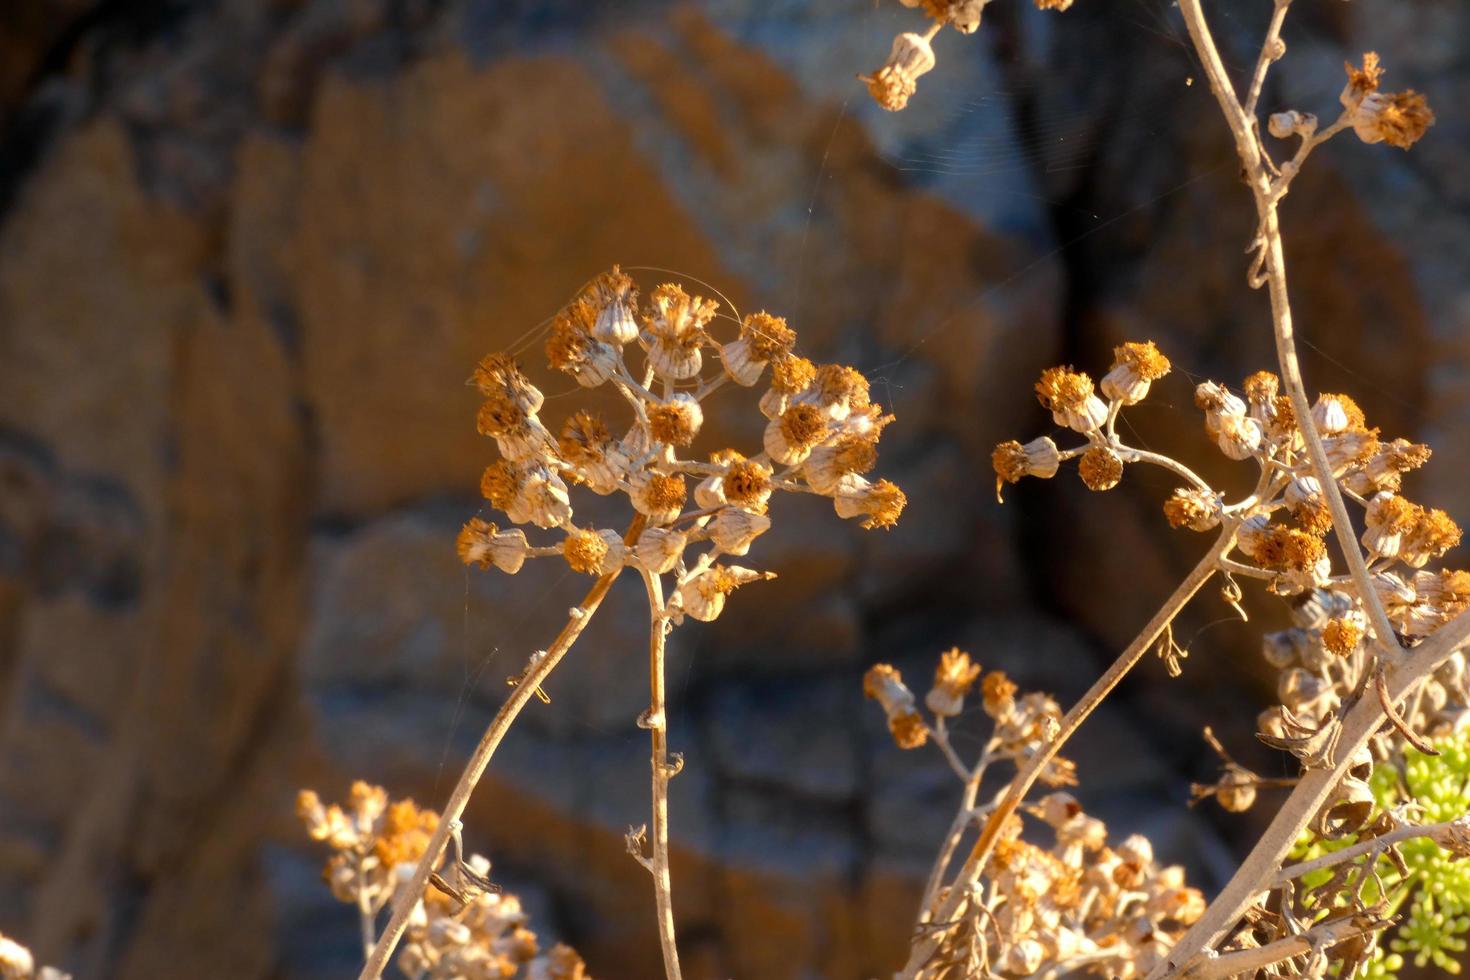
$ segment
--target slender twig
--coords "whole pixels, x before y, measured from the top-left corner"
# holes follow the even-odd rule
[[[1256,116],[1256,109],[1269,68],[1284,52],[1284,46],[1280,39],[1281,30],[1291,0],[1276,0],[1272,17],[1253,75],[1244,108],[1245,114],[1253,120]]]
[[[934,921],[947,922],[955,920],[971,884],[978,879],[1005,824],[1016,811],[1044,768],[1093,711],[1152,646],[1187,603],[1216,571],[1218,559],[1233,547],[1236,524],[1228,523],[1210,549],[1118,658],[1062,719],[1057,737],[1036,752],[1010,783],[1003,798],[991,814],[949,893],[949,898],[931,917]],[[906,979],[915,977],[932,958],[940,943],[942,930],[930,930],[912,945],[909,960],[898,976]]]
[[[372,898],[361,884],[366,880],[365,869],[365,855],[359,855],[357,862],[357,877],[358,885],[357,900],[360,916],[360,932],[364,958],[369,957],[376,943],[375,930],[376,910]]]
[[[1437,844],[1443,844],[1454,835],[1463,837],[1470,828],[1470,817],[1461,817],[1454,820],[1428,825],[1409,825],[1360,842],[1331,853],[1281,869],[1271,882],[1271,887],[1276,887],[1303,876],[1366,855],[1379,853],[1400,842],[1422,837],[1432,838]]]
[[[661,577],[640,568],[647,592],[650,612],[650,707],[638,723],[649,730],[651,745],[652,829],[649,860],[646,864],[654,883],[659,935],[667,980],[681,980],[672,902],[672,883],[669,859],[668,830],[668,785],[674,771],[668,760],[665,679],[665,646],[668,624],[666,620]]]
[[[578,606],[574,607],[568,621],[547,651],[520,679],[483,734],[442,812],[434,833],[409,882],[397,891],[389,924],[379,937],[359,976],[359,980],[379,980],[408,923],[410,917],[443,853],[453,827],[457,825],[477,784],[495,751],[522,709],[579,637],[618,576],[619,571],[599,577]],[[640,515],[634,519],[625,536],[626,544],[634,545],[647,520]]]
[[[1180,975],[1180,980],[1214,980],[1222,978],[1256,975],[1256,971],[1291,958],[1330,948],[1354,937],[1377,931],[1389,925],[1389,921],[1367,913],[1356,913],[1323,923],[1294,936],[1290,936],[1262,946],[1204,959]]]
[[[1115,452],[1126,462],[1143,462],[1163,467],[1172,471],[1194,485],[1196,489],[1212,492],[1210,486],[1187,467],[1172,458],[1144,450],[1126,446],[1118,443],[1113,446]]]
[[[1200,0],[1179,0],[1179,6],[1212,90],[1235,139],[1237,150],[1255,198],[1261,229],[1265,279],[1268,284],[1278,358],[1282,376],[1313,471],[1321,485],[1331,513],[1333,528],[1361,602],[1367,611],[1383,655],[1390,660],[1402,660],[1394,632],[1375,590],[1343,499],[1312,417],[1297,355],[1286,280],[1284,253],[1272,180],[1263,165],[1254,117],[1247,114],[1238,100],[1205,19]]]
[[[936,718],[936,724],[928,731],[934,743],[940,750],[951,769],[962,783],[968,783],[972,777],[971,771],[963,762],[955,751],[949,738],[945,720],[942,716]]]
[[[1374,670],[1375,689],[1385,716],[1402,737],[1412,746],[1423,754],[1435,756],[1440,754],[1430,743],[1411,729],[1407,720],[1399,714],[1388,692],[1384,666],[1380,663]]]
[[[920,923],[928,922],[933,901],[966,830],[976,819],[975,801],[983,778],[989,765],[995,758],[990,754],[999,744],[997,740],[992,740],[986,747],[976,765],[966,776],[961,802],[927,880],[917,919]],[[944,718],[939,718],[937,726],[940,731],[944,730]]]

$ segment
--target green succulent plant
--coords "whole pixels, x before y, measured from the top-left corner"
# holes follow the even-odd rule
[[[1361,895],[1369,904],[1385,898],[1389,915],[1399,916],[1399,926],[1358,974],[1373,980],[1393,980],[1407,962],[1419,967],[1432,965],[1450,974],[1459,974],[1470,928],[1470,862],[1455,858],[1428,837],[1417,837],[1398,844],[1406,875],[1387,857],[1377,858],[1376,877],[1367,881]],[[1426,824],[1450,821],[1470,813],[1470,736],[1457,736],[1433,742],[1440,755],[1430,756],[1408,747],[1401,764],[1391,761],[1376,764],[1369,782],[1379,811],[1411,805],[1415,821]],[[1292,853],[1295,860],[1307,860],[1353,845],[1358,839],[1350,834],[1333,842],[1305,834]],[[1303,876],[1302,885],[1307,895],[1333,878],[1330,869]]]

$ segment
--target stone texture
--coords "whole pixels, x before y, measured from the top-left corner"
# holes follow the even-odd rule
[[[1080,5],[1063,17],[996,3],[979,39],[949,38],[909,112],[884,115],[852,83],[914,19],[897,4],[503,3],[486,0],[229,0],[199,5],[21,0],[0,12],[0,925],[83,977],[303,980],[348,975],[357,959],[353,916],[328,898],[290,810],[298,785],[336,794],[360,776],[437,805],[524,658],[547,643],[590,580],[547,562],[512,578],[462,569],[450,548],[491,450],[474,434],[469,369],[484,352],[513,345],[537,363],[540,328],[579,283],[613,262],[713,282],[731,307],[788,314],[812,356],[858,363],[896,415],[880,469],[907,488],[911,508],[898,530],[863,535],[817,499],[781,501],[751,560],[781,577],[742,591],[719,623],[680,630],[670,645],[671,742],[687,764],[672,786],[676,899],[688,977],[871,977],[891,969],[959,790],[935,752],[899,752],[859,690],[864,668],[894,660],[922,694],[937,651],[958,643],[1027,685],[1075,698],[1193,560],[1199,539],[1162,530],[1157,505],[1173,481],[1135,468],[1116,492],[1092,495],[1072,475],[993,493],[987,453],[997,440],[1052,430],[1027,392],[1038,367],[1063,360],[1094,367],[1122,338],[1157,338],[1180,369],[1132,419],[1135,436],[1229,485],[1242,478],[1202,443],[1189,389],[1203,375],[1232,382],[1270,360],[1264,297],[1242,288],[1240,250],[1251,231],[1226,140],[1165,3],[1145,3],[1125,25],[1108,5]],[[1376,46],[1398,83],[1430,91],[1441,122],[1411,155],[1345,140],[1319,152],[1286,206],[1294,296],[1310,381],[1354,393],[1387,433],[1431,438],[1440,456],[1418,485],[1440,507],[1464,502],[1453,464],[1466,448],[1465,140],[1470,69],[1459,8],[1366,0],[1292,15],[1289,56],[1268,86],[1265,105],[1331,108],[1343,58]],[[645,609],[625,581],[503,747],[467,814],[468,838],[535,907],[541,930],[576,942],[600,978],[658,974],[646,873],[623,853],[623,831],[647,820]],[[1245,726],[1265,696],[1254,631],[1281,611],[1263,603],[1243,625],[1208,591],[1176,628],[1191,655],[1178,681],[1149,659],[1075,744],[1084,800],[1119,833],[1140,830],[1208,881],[1249,825],[1182,807],[1184,784],[1211,771],[1195,733],[1206,722],[1250,752]],[[759,438],[752,413],[710,415],[710,444]],[[1224,25],[1230,57],[1245,61],[1253,14]],[[956,743],[972,749],[985,730],[976,710],[956,721]],[[572,386],[548,384],[555,411]]]

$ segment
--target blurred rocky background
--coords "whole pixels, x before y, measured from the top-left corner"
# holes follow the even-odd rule
[[[513,578],[461,569],[451,547],[493,448],[474,433],[475,395],[462,384],[479,355],[519,342],[555,402],[570,386],[539,371],[537,328],[591,274],[620,261],[650,286],[676,272],[715,283],[738,305],[787,314],[813,356],[857,363],[896,414],[881,467],[910,494],[899,530],[864,534],[820,506],[786,506],[754,555],[781,580],[741,592],[718,624],[679,630],[672,655],[672,747],[688,759],[674,786],[675,895],[690,977],[864,977],[890,969],[903,948],[923,874],[959,795],[937,753],[895,750],[858,680],[875,659],[895,660],[920,690],[939,650],[957,643],[1031,687],[1074,698],[1146,618],[1202,543],[1166,531],[1158,507],[1173,481],[1138,469],[1114,493],[1090,494],[1072,474],[995,493],[987,455],[995,441],[1052,430],[1029,393],[1035,370],[1063,360],[1098,372],[1122,338],[1157,339],[1179,369],[1132,418],[1135,436],[1236,489],[1249,481],[1202,441],[1190,385],[1206,376],[1230,382],[1272,362],[1266,299],[1243,286],[1252,217],[1225,132],[1172,9],[1161,0],[1082,0],[1064,16],[1001,0],[973,39],[946,32],[911,109],[884,115],[855,82],[919,16],[889,1],[630,3],[551,0],[7,0],[0,8],[0,926],[83,978],[339,978],[357,965],[355,915],[329,897],[291,811],[298,785],[337,795],[357,776],[437,806],[524,656],[546,643],[585,583],[551,562]],[[1284,209],[1309,384],[1353,393],[1387,434],[1429,439],[1438,451],[1416,492],[1466,518],[1470,216],[1470,12],[1460,0],[1300,0],[1264,105],[1333,113],[1345,58],[1380,50],[1394,86],[1427,90],[1440,122],[1411,154],[1341,138],[1316,156]],[[622,587],[498,755],[467,816],[468,839],[531,904],[541,932],[574,942],[603,979],[657,975],[649,885],[620,838],[647,815],[643,618],[636,589]],[[1261,819],[1186,808],[1187,784],[1215,771],[1197,731],[1212,723],[1237,754],[1270,773],[1281,767],[1249,735],[1271,692],[1257,639],[1283,609],[1255,602],[1246,625],[1209,589],[1175,630],[1191,654],[1178,681],[1151,657],[1075,743],[1084,803],[1119,833],[1141,830],[1210,886]],[[1231,65],[1244,70],[1270,3],[1212,3]],[[967,718],[958,737],[971,753],[984,726]]]

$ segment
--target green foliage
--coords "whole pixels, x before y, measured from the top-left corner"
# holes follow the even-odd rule
[[[1409,874],[1403,875],[1390,859],[1381,856],[1361,895],[1370,904],[1380,899],[1380,882],[1390,913],[1402,917],[1398,929],[1359,974],[1374,980],[1393,980],[1407,961],[1421,967],[1431,964],[1452,975],[1461,972],[1458,956],[1467,949],[1466,933],[1470,933],[1470,862],[1456,859],[1426,836],[1406,841],[1397,846]],[[1470,737],[1456,737],[1434,742],[1441,755],[1431,757],[1408,747],[1401,767],[1391,762],[1377,764],[1369,781],[1378,806],[1382,811],[1411,804],[1414,821],[1429,824],[1453,820],[1470,812]],[[1294,860],[1308,860],[1355,844],[1355,836],[1328,842],[1305,835],[1293,852]],[[1308,893],[1332,879],[1332,871],[1324,870],[1303,877],[1302,884]]]

